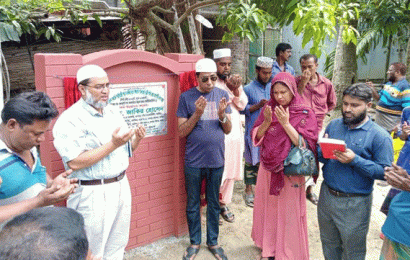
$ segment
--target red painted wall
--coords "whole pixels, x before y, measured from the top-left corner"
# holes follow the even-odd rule
[[[34,55],[36,89],[47,93],[58,107],[60,113],[64,111],[64,96],[63,77],[75,77],[77,70],[84,64],[97,64],[107,71],[111,83],[167,82],[167,95],[168,131],[167,135],[144,138],[130,160],[130,165],[127,171],[132,193],[132,211],[130,237],[127,249],[133,248],[150,243],[161,238],[172,236],[179,236],[187,232],[187,228],[185,212],[186,200],[183,169],[184,141],[178,138],[176,112],[179,95],[178,73],[194,70],[195,61],[203,57],[199,55],[179,54],[166,54],[165,56],[137,50],[109,50],[83,56],[78,54],[38,54]],[[64,168],[60,157],[53,145],[52,133],[50,129],[46,134],[46,139],[41,145],[40,150],[42,163],[47,169],[49,174],[55,176],[62,172]]]

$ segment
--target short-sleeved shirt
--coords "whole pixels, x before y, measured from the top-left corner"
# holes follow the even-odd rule
[[[323,173],[324,181],[330,188],[340,192],[362,194],[367,195],[371,193],[373,189],[374,179],[384,180],[384,167],[390,166],[393,159],[393,154],[392,139],[388,132],[369,119],[367,122],[355,128],[351,129],[344,123],[341,117],[330,122],[325,131],[329,138],[344,140],[347,148],[351,149],[356,154],[352,162],[345,164],[333,159],[324,159],[319,146],[318,149],[319,160],[324,164],[322,169]]]
[[[252,142],[251,132],[255,122],[259,116],[261,109],[259,109],[251,113],[250,111],[250,107],[259,103],[263,99],[270,100],[271,82],[270,82],[265,85],[256,80],[255,80],[245,86],[244,91],[248,98],[248,103],[245,108],[246,109],[241,113],[245,113],[245,148],[244,157],[246,162],[255,165],[259,162],[259,147],[255,147]]]
[[[405,245],[410,247],[410,192],[403,191],[396,195],[393,199],[390,205],[387,218],[382,228],[383,234],[391,240]]]
[[[294,68],[287,63],[285,61],[285,69],[286,70],[282,71],[277,61],[275,60],[273,64],[272,71],[272,78],[270,79],[273,79],[276,75],[277,74],[281,72],[287,72],[295,76],[295,72]]]
[[[391,82],[386,83],[380,91],[379,90],[380,99],[376,107],[376,115],[375,120],[377,124],[378,124],[388,131],[392,131],[395,126],[400,123],[400,117],[403,109],[410,106],[410,85],[406,79],[403,79],[394,84]]]
[[[379,91],[380,99],[377,105],[380,107],[384,108],[395,111],[399,111],[398,112],[399,117],[403,108],[410,106],[410,86],[407,80],[405,78],[394,84],[391,82],[386,83],[383,88]],[[375,109],[385,112],[384,110],[380,110],[380,108]]]
[[[31,149],[31,152],[35,161],[31,170],[24,161],[16,154],[7,147],[4,142],[0,140],[0,176],[3,182],[0,188],[0,206],[12,204],[21,201],[33,198],[46,187],[46,170],[44,166],[42,166],[37,150],[35,147]]]
[[[308,82],[301,96],[306,105],[312,108],[316,115],[317,120],[318,124],[318,128],[321,129],[323,124],[323,120],[328,112],[335,108],[337,100],[334,88],[332,82],[326,78],[321,75],[317,74],[318,78],[317,86],[312,86]],[[298,85],[301,79],[301,76],[296,78],[296,82]]]
[[[399,156],[397,160],[397,165],[401,166],[403,168],[409,173],[410,173],[410,142],[409,137],[405,142],[403,146],[400,151]],[[405,123],[410,126],[410,107],[407,107],[403,109],[401,119],[401,123],[396,136],[400,136],[402,133],[402,128],[404,123]]]
[[[83,152],[98,148],[111,141],[113,132],[119,127],[127,127],[126,123],[117,109],[110,105],[106,106],[103,110],[103,114],[100,113],[81,98],[81,99],[61,114],[53,128],[54,145],[62,158],[65,168],[68,169],[67,163],[76,158]],[[88,180],[110,178],[116,177],[122,172],[126,170],[129,164],[129,157],[131,153],[130,142],[113,151],[107,156],[93,165],[73,172],[70,176],[84,180]]]
[[[195,88],[193,88],[181,94],[177,111],[177,117],[189,119],[194,113],[196,109],[195,102],[201,95],[208,101],[204,112],[192,131],[187,137],[185,155],[185,165],[190,167],[199,168],[218,168],[224,166],[224,153],[225,149],[224,140],[225,136],[218,116],[218,108],[220,100],[224,97],[229,101],[229,97],[227,92],[221,89],[215,87],[208,93],[202,93]],[[232,113],[229,105],[226,109],[226,113]]]

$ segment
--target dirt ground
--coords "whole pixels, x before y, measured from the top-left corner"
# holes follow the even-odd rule
[[[224,222],[220,229],[219,243],[224,249],[229,259],[234,260],[249,260],[258,259],[260,251],[254,244],[250,236],[252,225],[252,208],[245,206],[242,195],[245,187],[242,181],[237,181],[235,187],[233,201],[229,206],[236,218],[234,223]],[[142,260],[161,259],[167,259],[172,260],[177,259],[181,259],[185,249],[189,244],[189,238],[187,235],[179,238],[171,237],[160,240],[152,244],[134,249],[127,252],[125,259],[129,260],[134,259]],[[375,260],[379,258],[382,241],[379,237],[381,228],[385,220],[385,216],[379,209],[390,187],[383,187],[376,184],[374,185],[372,214],[370,228],[367,239],[367,255],[366,260]],[[324,259],[319,236],[316,208],[312,203],[307,202],[309,242],[310,256],[310,260],[317,260]],[[199,260],[204,260],[215,259],[212,254],[208,251],[204,242],[198,256],[194,259]],[[319,179],[317,184],[314,189],[317,195],[319,194],[320,185],[323,180]],[[205,228],[203,224],[202,231],[203,241],[205,241]]]

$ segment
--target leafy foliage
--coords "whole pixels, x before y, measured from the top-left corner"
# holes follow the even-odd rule
[[[330,41],[335,38],[337,33],[336,26],[340,26],[344,27],[343,34],[343,39],[346,44],[352,42],[356,45],[359,34],[354,25],[350,22],[359,19],[359,4],[340,0],[309,0],[311,1],[297,3],[297,7],[294,11],[295,15],[295,19],[293,21],[293,29],[296,35],[303,33],[302,47],[306,46],[308,42],[312,41],[313,45],[309,51],[320,57],[322,53],[320,48],[327,37]]]
[[[265,31],[268,25],[272,23],[272,16],[265,11],[261,9],[254,3],[245,3],[250,1],[245,2],[242,1],[238,2],[232,2],[226,5],[221,8],[221,15],[217,18],[217,23],[222,26],[226,26],[228,30],[224,35],[222,41],[230,41],[235,35],[242,39],[246,38],[253,42],[257,38],[260,31]]]
[[[309,1],[297,0],[288,1],[278,0],[272,0],[268,1],[264,0],[238,0],[234,1],[230,1],[230,3],[221,7],[221,12],[217,20],[217,23],[222,26],[227,26],[228,32],[223,36],[223,41],[230,41],[235,35],[242,39],[246,38],[252,41],[259,37],[260,33],[266,30],[267,26],[275,24],[282,26],[287,25],[295,19],[295,11],[298,7],[298,3],[304,3]]]
[[[251,2],[255,4],[261,9],[265,11],[270,14],[273,18],[274,22],[278,24],[279,26],[283,26],[288,24],[295,19],[295,15],[294,10],[298,7],[297,3],[304,3],[309,1],[307,0],[306,1],[298,0],[285,1],[281,0],[272,0],[268,1],[264,0],[252,0]]]
[[[405,45],[408,39],[407,34],[410,22],[410,0],[402,1],[399,0],[395,1],[391,1],[381,0],[383,1],[370,0],[363,8],[359,22],[358,30],[360,31],[361,35],[360,39],[357,45],[357,55],[365,62],[367,62],[366,55],[369,51],[381,43],[383,47],[388,47],[390,39],[398,43],[401,47]]]
[[[326,54],[326,57],[324,65],[324,72],[326,76],[326,77],[330,79],[333,78],[334,65],[335,61],[336,49],[335,49],[328,54]]]
[[[52,37],[56,41],[61,41],[61,31],[56,30],[54,26],[46,26],[41,23],[41,19],[46,17],[51,13],[63,11],[63,17],[69,18],[72,23],[86,22],[88,18],[88,14],[82,13],[82,10],[89,8],[89,1],[81,1],[81,4],[74,4],[72,0],[65,0],[64,2],[60,0],[24,0],[20,1],[0,0],[0,41],[19,41],[22,34],[33,34],[37,37],[44,35],[49,41]],[[101,27],[101,22],[98,17],[97,23],[98,21]]]

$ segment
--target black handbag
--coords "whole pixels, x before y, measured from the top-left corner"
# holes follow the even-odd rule
[[[284,162],[284,175],[291,176],[312,176],[318,174],[318,169],[315,156],[313,152],[309,149],[303,146],[303,138],[299,133],[299,145],[292,148]]]

